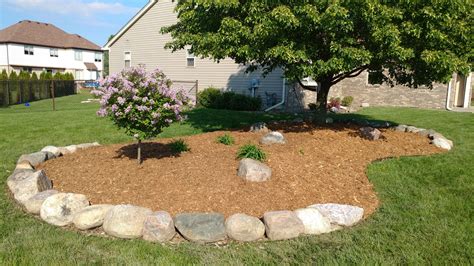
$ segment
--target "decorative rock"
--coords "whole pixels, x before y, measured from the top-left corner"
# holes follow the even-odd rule
[[[350,205],[336,204],[331,203],[327,204],[317,204],[309,206],[309,208],[314,208],[318,210],[322,215],[329,219],[330,223],[342,226],[351,226],[355,224],[361,220],[363,216],[364,210],[359,207]]]
[[[272,174],[272,170],[266,165],[258,161],[252,159],[246,158],[245,158],[240,161],[237,175],[243,178],[244,180],[252,182],[261,182],[266,181],[270,179]]]
[[[15,168],[15,170],[32,170],[33,172],[34,168],[28,161],[24,161],[17,163],[17,164]]]
[[[302,118],[296,118],[292,120],[292,123],[304,123],[304,119]]]
[[[58,193],[58,191],[54,190],[47,190],[40,192],[31,197],[26,201],[25,200],[24,205],[26,209],[29,213],[36,214],[40,214],[41,207],[45,200],[49,197]]]
[[[325,119],[325,123],[327,124],[331,124],[335,122],[334,121],[333,118],[329,117]]]
[[[370,127],[363,127],[362,129],[361,127],[359,131],[362,137],[369,140],[377,140],[380,138],[381,134],[381,132],[377,129]]]
[[[432,144],[437,147],[443,149],[447,150],[451,150],[452,148],[452,142],[443,137],[436,137],[431,141],[431,145]]]
[[[74,216],[72,221],[77,228],[81,230],[85,230],[94,228],[102,225],[106,214],[114,205],[102,204],[100,205],[96,205],[88,206],[77,212]]]
[[[19,202],[23,204],[29,199],[38,193],[52,188],[52,183],[43,171],[39,171],[32,173],[23,179],[17,182],[13,186],[13,190],[14,198]]]
[[[30,163],[33,167],[35,167],[40,164],[48,160],[48,154],[45,152],[39,151],[41,152],[37,152],[29,154],[22,155],[19,159],[17,163],[22,163],[20,162],[26,161]]]
[[[424,130],[426,129],[418,128],[413,126],[409,126],[406,128],[406,132],[415,133],[417,133]]]
[[[210,243],[225,240],[226,238],[226,231],[224,223],[224,215],[217,213],[184,213],[176,215],[174,219],[175,226],[182,235],[187,239],[194,242],[206,243]]]
[[[252,124],[250,128],[250,132],[267,132],[270,130],[267,127],[266,123],[262,122],[260,122]]]
[[[175,236],[176,232],[173,219],[169,213],[164,211],[159,211],[151,214],[147,216],[144,223],[143,232],[143,239],[148,241],[155,242],[166,242],[171,240]]]
[[[267,145],[274,144],[285,144],[286,142],[286,141],[283,135],[279,132],[274,131],[267,134],[261,138],[260,143],[263,144]]]
[[[422,130],[418,132],[417,133],[422,136],[429,137],[431,135],[437,134],[437,132],[431,129],[425,130],[427,129],[423,130]]]
[[[76,145],[77,149],[87,149],[93,147],[97,147],[101,145],[97,142],[93,142],[95,143],[85,143]]]
[[[391,127],[391,123],[386,121],[368,121],[368,125],[371,127],[376,128],[387,128]]]
[[[363,103],[362,102],[361,107],[365,108],[370,107],[370,104],[368,103]]]
[[[86,196],[81,194],[65,193],[58,193],[47,198],[43,203],[40,210],[40,217],[45,221],[50,224],[58,226],[65,226],[71,224],[76,213],[89,205],[89,201],[87,200]]]
[[[304,232],[305,228],[301,220],[297,217],[295,213],[291,211],[273,211],[265,213],[263,218],[266,230],[267,237],[271,240],[281,240],[293,238],[297,237]]]
[[[71,154],[76,152],[78,148],[77,149],[77,145],[68,145],[70,146],[63,147],[59,147],[59,149],[61,153],[61,154],[65,155],[67,154]]]
[[[405,125],[399,125],[395,127],[394,126],[394,130],[398,132],[406,132],[407,128],[407,126]]]
[[[131,205],[117,205],[108,211],[105,216],[103,226],[104,231],[109,235],[121,238],[138,238],[142,236],[143,229],[145,218],[153,212],[150,209]]]
[[[255,241],[264,237],[265,231],[265,226],[258,218],[244,214],[235,214],[227,218],[225,224],[227,235],[231,238],[235,240],[244,242]]]
[[[317,209],[313,208],[302,208],[304,209],[299,209],[295,211],[297,216],[302,222],[304,226],[304,234],[321,234],[330,232],[332,230],[330,221],[320,213]]]
[[[48,146],[44,147],[41,151],[45,152],[49,152],[53,154],[54,154],[55,157],[57,157],[61,156],[61,152],[59,148],[54,146]]]
[[[13,193],[17,183],[27,178],[32,175],[35,171],[32,169],[16,169],[7,179],[7,184],[11,192]]]

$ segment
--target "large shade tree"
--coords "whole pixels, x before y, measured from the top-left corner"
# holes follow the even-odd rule
[[[226,58],[232,58],[238,63],[249,65],[249,72],[259,68],[266,74],[278,68],[284,69],[285,77],[300,83],[303,77],[310,77],[319,82],[317,97],[319,106],[325,110],[329,88],[344,79],[356,76],[366,69],[373,72],[375,77],[390,84],[401,84],[416,87],[423,85],[431,86],[433,82],[448,82],[454,72],[466,74],[472,69],[473,59],[474,30],[473,18],[474,2],[466,0],[375,1],[371,0],[348,0],[344,1],[314,0],[276,0],[272,1],[246,0],[179,0],[177,4],[178,22],[174,25],[162,29],[162,33],[170,33],[174,39],[165,47],[177,50],[191,46],[194,53],[203,57],[210,57],[217,61]]]

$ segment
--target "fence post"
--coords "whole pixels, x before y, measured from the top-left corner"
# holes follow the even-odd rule
[[[200,81],[196,80],[196,86],[195,84],[196,89],[195,96],[195,104],[197,107],[198,103],[198,98],[199,86],[199,82]]]
[[[55,104],[55,91],[53,90],[55,90],[54,86],[55,88],[54,84],[54,80],[51,80],[51,95],[52,99],[53,111],[56,111]]]
[[[9,106],[10,104],[10,82],[8,79],[6,82],[6,97],[5,95],[6,101],[6,106]]]

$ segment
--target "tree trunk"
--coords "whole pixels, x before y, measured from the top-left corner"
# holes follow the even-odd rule
[[[142,163],[141,152],[141,141],[139,138],[138,143],[137,156],[138,164],[141,164]]]
[[[317,93],[317,104],[318,106],[317,111],[321,113],[326,113],[327,111],[327,104],[329,91],[331,86],[330,82],[324,81],[319,84],[321,84],[319,89]]]

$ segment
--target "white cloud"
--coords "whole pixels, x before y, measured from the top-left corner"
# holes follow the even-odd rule
[[[68,15],[76,15],[90,17],[97,16],[103,14],[126,14],[130,13],[132,14],[137,12],[138,8],[126,6],[118,2],[111,3],[100,1],[70,0],[64,1],[66,0],[7,0],[7,3],[13,7],[16,7],[25,10],[31,10],[47,12],[55,14]]]

